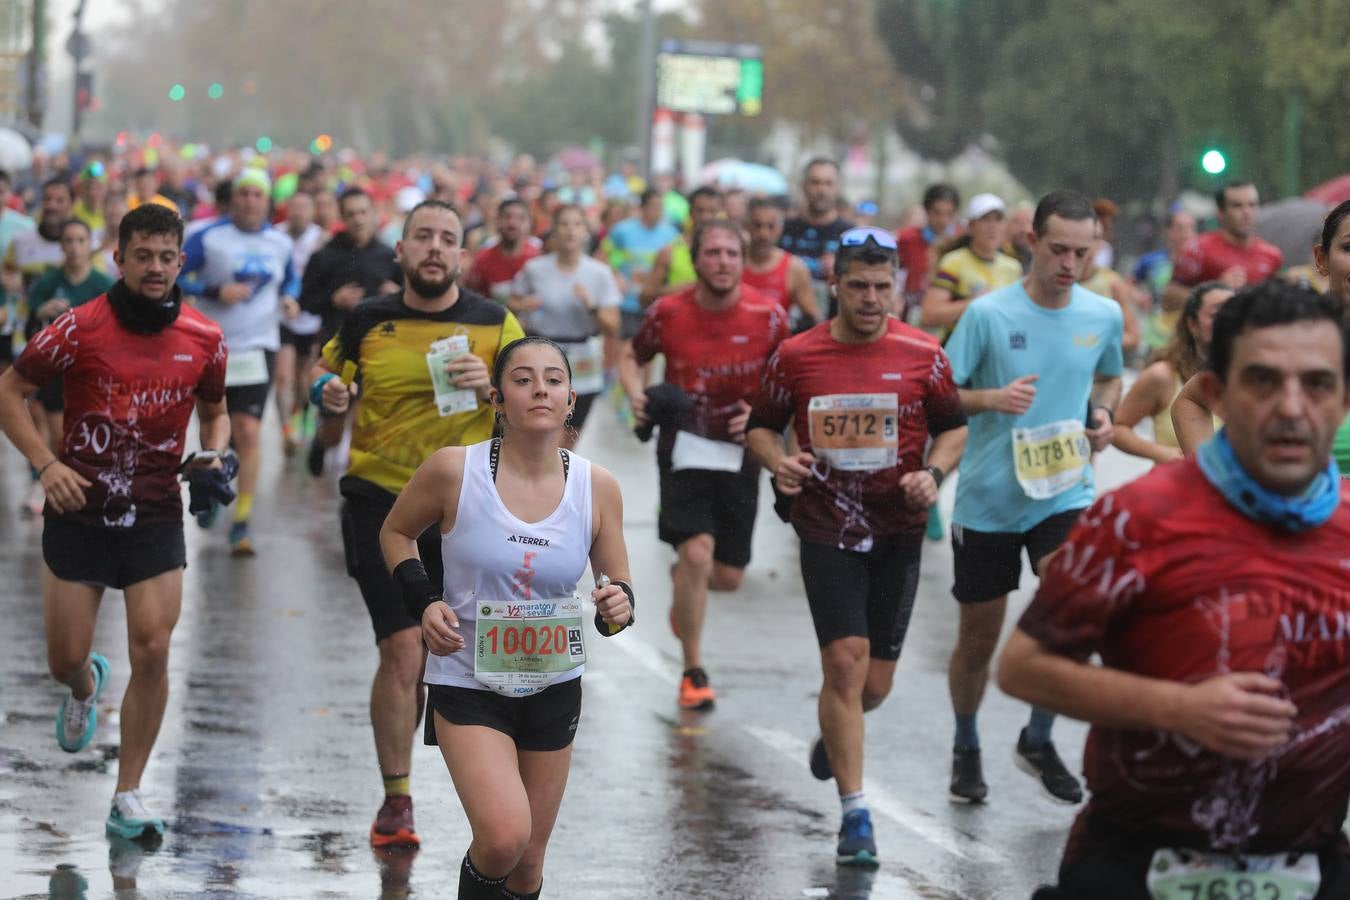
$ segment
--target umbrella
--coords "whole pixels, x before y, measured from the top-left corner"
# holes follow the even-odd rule
[[[585,148],[578,146],[573,146],[561,150],[554,159],[555,164],[568,171],[579,169],[590,169],[596,166],[599,162],[593,153]]]
[[[1263,205],[1260,209],[1255,228],[1256,234],[1277,246],[1284,255],[1284,265],[1289,266],[1305,265],[1311,262],[1311,247],[1318,234],[1329,207],[1327,203],[1305,198],[1292,198]]]
[[[1350,174],[1345,174],[1334,178],[1315,187],[1305,193],[1304,197],[1322,202],[1328,205],[1333,206],[1350,199]]]
[[[733,158],[725,158],[711,163],[704,167],[700,174],[700,180],[706,183],[714,183],[723,188],[739,188],[748,192],[772,195],[786,195],[789,191],[787,180],[779,171],[769,166],[749,162]]]
[[[27,139],[17,131],[11,128],[0,128],[0,167],[12,172],[19,171],[25,171],[31,167],[33,159],[32,147]]]

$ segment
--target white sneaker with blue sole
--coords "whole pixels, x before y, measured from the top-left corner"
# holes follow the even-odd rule
[[[94,682],[94,690],[85,700],[76,700],[71,693],[61,702],[56,721],[56,734],[59,746],[67,752],[76,753],[91,744],[97,725],[97,702],[110,675],[110,666],[106,658],[95,651],[89,655]]]

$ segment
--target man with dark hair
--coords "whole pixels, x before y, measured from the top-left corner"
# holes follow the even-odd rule
[[[1278,273],[1284,263],[1282,253],[1278,248],[1255,235],[1254,230],[1259,213],[1259,198],[1256,186],[1249,182],[1233,181],[1216,191],[1215,200],[1218,212],[1219,228],[1188,241],[1183,247],[1175,262],[1171,282],[1164,291],[1164,306],[1170,309],[1180,309],[1190,288],[1202,282],[1218,280],[1235,289],[1264,280]]]
[[[406,613],[400,592],[387,571],[379,543],[379,531],[396,498],[421,463],[439,448],[477,443],[492,437],[493,411],[488,403],[489,373],[499,350],[524,333],[509,310],[458,285],[463,229],[453,205],[428,199],[412,209],[395,250],[407,286],[399,293],[377,297],[357,306],[325,347],[312,375],[311,399],[329,415],[346,415],[355,396],[361,397],[353,427],[350,466],[338,485],[343,496],[342,533],[348,574],[356,581],[371,618],[380,659],[370,697],[370,714],[386,797],[369,832],[373,846],[418,845],[409,784],[413,740],[425,697],[421,685],[424,655],[420,623]],[[440,533],[434,526],[420,540],[422,558],[436,583],[441,583]],[[431,376],[428,364],[434,357],[447,374],[444,384]],[[459,338],[458,349],[443,346]]]
[[[61,228],[70,217],[74,202],[74,196],[69,181],[54,177],[43,184],[41,190],[41,210],[36,229],[32,231],[24,230],[13,236],[6,251],[3,263],[3,271],[21,276],[22,290],[26,290],[43,273],[60,265],[63,255],[60,244]]]
[[[1113,411],[1121,395],[1123,317],[1118,304],[1087,291],[1075,283],[1094,246],[1096,220],[1089,200],[1072,191],[1055,191],[1042,198],[1033,215],[1033,260],[1030,273],[1022,280],[972,300],[945,346],[970,424],[969,439],[961,462],[952,527],[955,577],[953,592],[960,610],[958,639],[949,664],[949,684],[956,722],[950,798],[956,803],[980,803],[986,799],[976,718],[989,678],[989,668],[1001,631],[1009,593],[1018,587],[1025,548],[1034,573],[1061,542],[1094,494],[1091,456],[1111,444]],[[1079,781],[1064,767],[1051,741],[1052,714],[1035,708],[1015,747],[1018,766],[1038,778],[1049,797],[1068,804],[1081,801]]]
[[[305,269],[299,299],[302,310],[319,315],[323,320],[320,339],[325,342],[337,333],[346,317],[363,299],[397,292],[403,282],[403,273],[396,260],[394,249],[378,240],[374,207],[369,194],[358,188],[350,188],[344,191],[339,201],[339,211],[344,228],[311,256]]]
[[[828,277],[833,268],[833,253],[837,249],[839,237],[854,224],[841,218],[838,207],[841,193],[839,165],[832,159],[816,158],[809,161],[803,172],[802,189],[804,204],[802,215],[788,218],[780,244],[784,249],[803,260],[811,274],[819,305],[833,316],[834,304],[827,294]]]
[[[504,305],[509,297],[515,277],[528,261],[542,253],[542,242],[530,233],[530,208],[522,199],[512,197],[500,202],[496,219],[497,235],[486,242],[474,255],[470,266],[464,277],[465,288],[495,300]]]
[[[677,698],[681,709],[710,710],[716,698],[703,666],[701,640],[709,590],[737,590],[749,561],[758,499],[758,468],[743,452],[750,405],[744,400],[758,392],[762,369],[772,351],[789,334],[787,318],[781,306],[741,283],[745,244],[739,224],[712,218],[693,233],[692,251],[697,281],[691,286],[662,296],[648,309],[638,334],[623,349],[619,363],[620,380],[639,425],[647,423],[647,364],[659,353],[665,354],[665,384],[681,389],[693,403],[679,430],[662,427],[657,452],[660,487],[659,537],[679,555],[673,571],[672,625],[682,646],[684,670]]]
[[[936,269],[938,246],[955,232],[957,211],[960,201],[959,193],[949,185],[939,183],[931,185],[925,190],[922,201],[926,221],[924,225],[902,229],[897,236],[900,264],[906,275],[903,296],[906,305],[912,307],[920,303],[927,288],[931,273]]]
[[[835,778],[844,813],[836,859],[841,864],[876,865],[876,847],[863,790],[864,713],[878,707],[890,691],[917,590],[925,524],[944,475],[955,467],[966,439],[965,413],[946,358],[936,339],[887,314],[899,288],[896,243],[889,231],[863,226],[844,233],[835,256],[834,290],[839,309],[836,317],[782,343],[769,360],[748,427],[748,449],[774,475],[779,491],[794,498],[790,519],[801,541],[801,572],[820,649],[823,683],[819,698],[820,736],[812,750],[811,769],[818,779]],[[800,450],[790,454],[781,433],[792,422]],[[931,435],[933,442],[925,464],[925,450]]]
[[[656,256],[651,272],[641,293],[641,302],[644,308],[648,307],[662,294],[694,283],[696,279],[692,248],[693,235],[706,223],[722,217],[723,213],[724,197],[720,189],[704,184],[689,194],[689,222],[682,239],[666,245]]]
[[[220,327],[190,307],[183,306],[175,279],[182,264],[182,223],[175,212],[151,204],[124,216],[116,261],[123,276],[106,294],[63,314],[34,337],[12,368],[0,376],[0,427],[39,473],[47,498],[42,546],[46,566],[43,589],[49,669],[70,691],[57,713],[56,738],[64,751],[75,753],[91,744],[110,675],[109,661],[92,649],[100,600],[108,588],[124,591],[131,672],[121,710],[116,791],[105,828],[110,835],[131,839],[162,834],[165,822],[147,811],[139,793],[140,780],[161,724],[168,693],[168,648],[180,612],[185,554],[178,472],[183,461],[187,425],[195,407],[204,454],[188,457],[191,468],[219,468],[230,439],[225,397],[226,348]],[[54,454],[36,430],[25,403],[39,386],[63,376],[68,405],[60,454]]]
[[[1350,409],[1346,388],[1347,352],[1339,304],[1306,288],[1271,280],[1240,290],[1216,315],[1208,369],[1197,376],[1208,403],[1226,426],[1186,460],[1161,467],[1095,502],[1068,536],[1004,651],[998,678],[1003,689],[1027,701],[1091,723],[1084,762],[1091,797],[1071,831],[1055,887],[1041,890],[1038,899],[1297,896],[1326,900],[1350,896],[1350,859],[1342,829],[1350,793],[1350,666],[1345,622],[1350,613],[1350,576],[1343,557],[1350,538],[1350,507],[1331,449],[1336,429]]]
[[[771,198],[755,197],[748,203],[747,224],[750,238],[748,252],[742,276],[742,282],[778,302],[794,320],[794,331],[804,330],[817,323],[821,315],[812,286],[810,274],[802,261],[778,246],[785,222],[785,211],[782,202]]]
[[[680,239],[680,231],[665,217],[663,192],[653,187],[642,191],[637,214],[615,224],[601,243],[599,257],[613,267],[620,277],[625,296],[620,308],[621,318],[620,338],[628,341],[635,335],[643,320],[643,296],[649,283],[658,283],[653,270],[658,254],[665,248]]]

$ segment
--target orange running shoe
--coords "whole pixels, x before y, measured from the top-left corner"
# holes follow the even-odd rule
[[[713,709],[715,702],[715,694],[710,685],[707,674],[702,668],[696,667],[684,672],[680,685],[678,701],[680,709],[706,711]]]
[[[420,839],[414,828],[412,797],[405,795],[387,795],[374,821],[370,833],[371,844],[375,847],[400,846],[420,846]]]

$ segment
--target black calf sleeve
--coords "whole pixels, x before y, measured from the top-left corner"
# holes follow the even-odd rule
[[[506,876],[494,879],[485,876],[477,870],[466,851],[462,864],[457,896],[459,900],[501,900]]]

